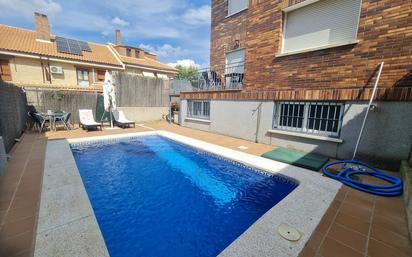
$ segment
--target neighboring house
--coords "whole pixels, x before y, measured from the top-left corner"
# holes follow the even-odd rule
[[[0,79],[12,82],[17,85],[28,87],[67,89],[84,89],[101,90],[101,86],[104,79],[105,71],[128,71],[128,63],[122,61],[123,57],[121,51],[118,52],[113,46],[74,40],[52,35],[49,28],[48,17],[42,14],[35,13],[35,20],[36,30],[34,31],[2,25],[0,25]],[[147,71],[152,77],[155,72],[159,72],[161,78],[166,78],[177,74],[177,71],[173,68],[157,61],[155,55],[148,53],[151,59],[146,61],[147,57],[139,58],[133,58],[133,61],[140,61],[139,70],[142,74]],[[156,67],[162,67],[157,70]]]
[[[333,158],[351,158],[352,154],[376,76],[378,66],[381,62],[385,63],[379,84],[377,108],[370,114],[360,149],[359,155],[383,162],[396,161],[407,158],[411,150],[412,128],[412,1],[374,0],[286,0],[281,1],[212,0],[210,73],[217,73],[219,87],[213,92],[193,92],[181,94],[182,125],[275,145],[322,153]],[[233,76],[238,83],[233,87]]]
[[[123,64],[124,62],[126,72],[133,73],[145,76],[150,77],[166,78],[175,76],[177,72],[175,68],[157,61],[156,54],[152,53],[136,47],[123,45],[122,46],[121,41],[120,30],[116,30],[116,45],[109,45],[116,50],[115,51]]]

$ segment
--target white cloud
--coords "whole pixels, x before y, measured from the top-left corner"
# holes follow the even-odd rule
[[[39,12],[45,14],[49,16],[54,16],[61,12],[62,8],[60,4],[52,0],[32,0],[34,1],[16,0],[11,1],[9,0],[0,0],[0,10],[2,11],[2,15],[14,16],[19,16],[24,18],[28,20],[33,20],[34,12]]]
[[[123,27],[131,25],[129,24],[131,23],[118,17],[114,17],[116,18],[113,18],[111,22],[113,25]]]
[[[148,51],[156,53],[158,57],[174,57],[178,56],[182,54],[182,51],[180,47],[174,47],[169,44],[165,44],[161,46],[155,46],[144,44],[140,44],[139,47]]]
[[[102,31],[101,34],[101,36],[105,38],[109,36],[110,34],[110,32],[108,31]]]
[[[116,1],[108,1],[104,4],[110,5],[110,6],[119,10],[123,13],[132,15],[138,18],[141,16],[147,16],[149,17],[153,15],[162,14],[166,14],[170,13],[178,7],[184,7],[183,1],[179,0],[154,0],[156,1],[150,0],[118,0]]]
[[[195,25],[206,24],[210,23],[211,19],[211,8],[209,5],[205,5],[195,9],[189,9],[183,14],[182,19],[184,23]]]
[[[167,64],[173,67],[175,67],[179,65],[179,66],[188,67],[194,67],[198,68],[201,66],[194,61],[195,60],[189,59],[181,59],[183,60],[179,60],[175,63],[169,63]]]
[[[154,52],[155,52],[155,47],[151,45],[145,44],[141,44],[140,43],[139,48],[141,48],[147,51]]]
[[[177,38],[181,37],[181,33],[178,28],[174,27],[174,25],[169,23],[170,24],[159,24],[155,23],[151,24],[149,23],[147,24],[143,21],[138,23],[140,25],[136,26],[129,26],[128,29],[122,29],[122,34],[127,37],[133,37],[142,39],[143,38],[151,38],[149,39],[158,38]]]
[[[87,32],[100,32],[107,31],[110,27],[110,30],[114,30],[109,21],[100,16],[81,12],[69,11],[62,15],[55,21],[56,25],[73,30]],[[84,25],[87,24],[87,26]]]

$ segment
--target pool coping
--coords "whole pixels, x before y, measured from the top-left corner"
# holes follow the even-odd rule
[[[334,198],[341,185],[335,181],[324,177],[319,173],[220,146],[170,132],[161,130],[142,132],[52,141],[47,144],[45,166],[45,172],[42,191],[35,250],[35,256],[94,256],[109,256],[106,246],[70,148],[70,144],[82,144],[91,142],[119,140],[150,135],[159,135],[190,146],[243,164],[270,173],[283,175],[296,181],[300,184],[282,200],[263,215],[241,235],[218,255],[222,257],[231,256],[298,256]],[[288,241],[280,236],[277,231],[280,224],[286,224],[298,230],[302,235],[301,239],[295,242]],[[60,190],[64,201],[52,196],[54,188]],[[71,188],[73,195],[66,195]],[[56,213],[64,213],[64,215],[56,215]]]

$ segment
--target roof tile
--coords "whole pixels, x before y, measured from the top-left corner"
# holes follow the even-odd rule
[[[120,58],[122,62],[124,62],[127,66],[127,64],[134,65],[143,66],[152,68],[157,69],[168,71],[173,73],[177,73],[177,69],[168,65],[164,64],[152,59],[146,57],[142,58],[138,58],[130,57],[119,55]]]
[[[94,43],[89,43],[92,52],[83,51],[83,55],[76,55],[57,52],[56,43],[53,39],[51,43],[36,40],[36,35],[34,31],[12,27],[0,24],[0,50],[12,51],[22,53],[40,55],[50,57],[62,58],[77,61],[89,62],[108,65],[112,65],[121,67],[121,65],[114,55],[109,49],[108,46]]]

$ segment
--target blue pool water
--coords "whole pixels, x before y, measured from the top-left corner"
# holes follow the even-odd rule
[[[122,142],[111,142],[72,146],[72,150],[108,249],[111,256],[177,257],[216,256],[261,216],[293,190],[298,185],[294,182],[279,176],[268,176],[241,165],[181,144],[159,136],[145,136]]]

